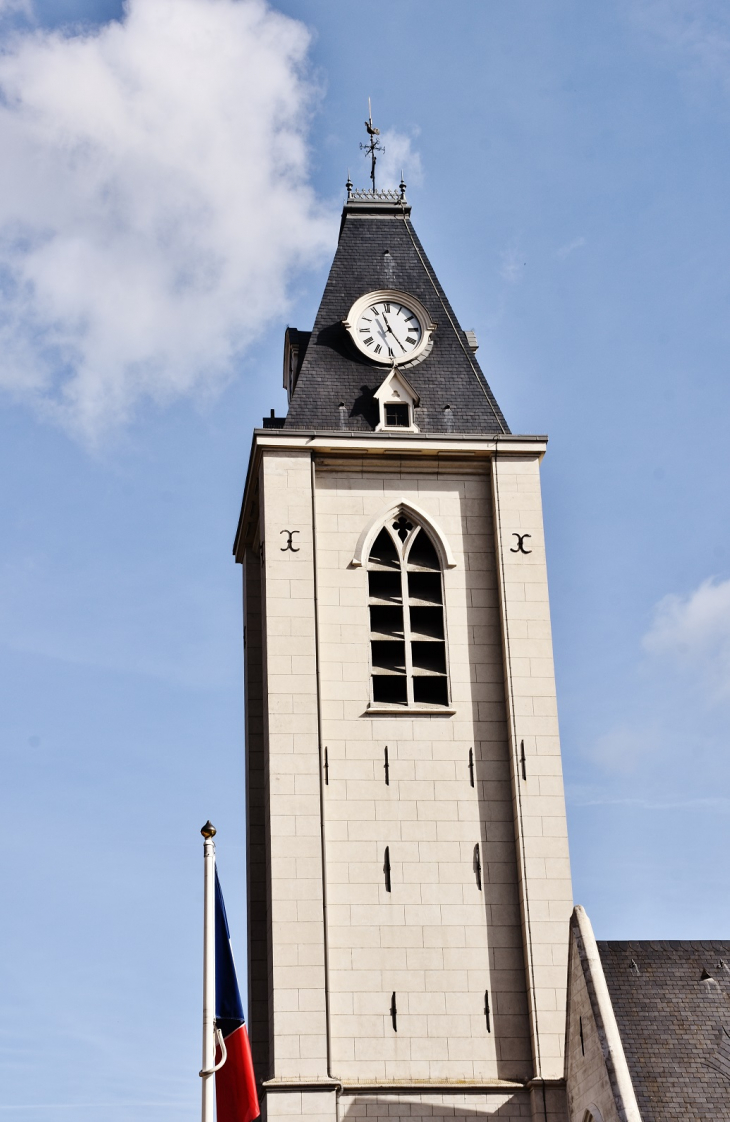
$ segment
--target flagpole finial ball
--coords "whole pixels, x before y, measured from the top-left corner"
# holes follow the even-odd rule
[[[201,829],[201,834],[206,840],[211,838],[215,836],[217,832],[216,829],[209,820],[205,824]]]

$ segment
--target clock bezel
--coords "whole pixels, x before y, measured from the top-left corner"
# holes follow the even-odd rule
[[[420,301],[410,294],[397,290],[375,290],[362,295],[353,304],[346,318],[342,321],[357,349],[375,365],[388,367],[397,366],[407,366],[424,358],[432,346],[432,337],[437,325],[431,321],[431,317]],[[357,324],[362,313],[369,307],[381,301],[392,301],[408,308],[418,318],[421,330],[421,337],[417,346],[406,354],[390,356],[382,359],[374,357],[358,338]]]

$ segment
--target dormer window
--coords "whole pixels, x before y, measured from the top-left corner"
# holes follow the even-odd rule
[[[384,407],[385,415],[385,426],[389,428],[395,428],[399,427],[406,428],[411,428],[410,406],[404,403],[387,402]]]
[[[402,372],[394,366],[374,395],[379,405],[380,416],[376,431],[396,429],[403,431],[418,432],[414,417],[414,409],[419,403],[419,397]]]

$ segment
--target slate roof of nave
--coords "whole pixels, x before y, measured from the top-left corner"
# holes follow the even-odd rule
[[[284,425],[285,429],[372,431],[378,422],[378,407],[372,396],[389,371],[370,362],[356,349],[342,323],[355,300],[369,291],[392,289],[408,292],[420,300],[437,326],[431,352],[424,360],[403,370],[421,400],[414,417],[420,433],[496,434],[510,431],[410,222],[410,206],[345,204],[337,249]]]
[[[687,942],[669,941],[610,942],[598,942],[599,952],[643,1122],[725,1122],[730,1119],[730,942]]]

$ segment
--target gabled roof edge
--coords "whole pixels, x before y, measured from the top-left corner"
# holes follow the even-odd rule
[[[572,938],[570,953],[578,953],[609,1079],[617,1111],[622,1122],[642,1122],[641,1116],[599,953],[591,923],[583,907],[578,904],[574,909],[570,924]]]

